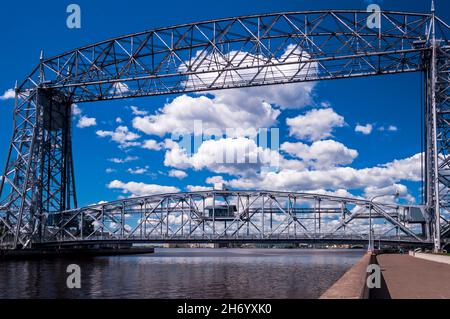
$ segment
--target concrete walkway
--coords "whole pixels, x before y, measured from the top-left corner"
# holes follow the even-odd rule
[[[450,299],[450,265],[421,259],[403,254],[385,254],[377,256],[377,260],[381,268],[386,287],[391,298],[396,299],[442,299],[440,298]]]

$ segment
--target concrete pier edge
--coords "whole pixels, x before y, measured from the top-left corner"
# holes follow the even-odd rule
[[[376,263],[375,255],[371,253],[367,253],[354,265],[318,299],[369,299],[370,292],[366,283],[368,274],[367,271],[367,267],[369,264]]]

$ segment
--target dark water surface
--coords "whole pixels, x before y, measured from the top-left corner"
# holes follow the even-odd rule
[[[131,256],[97,257],[77,260],[62,259],[37,261],[11,261],[0,263],[0,298],[278,298],[317,298],[338,279],[347,269],[361,258],[365,251],[358,250],[280,249],[156,249],[154,254]],[[68,273],[66,273],[67,265],[76,263],[81,267],[81,289],[68,289],[66,283]]]

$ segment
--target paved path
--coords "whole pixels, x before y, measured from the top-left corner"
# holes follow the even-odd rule
[[[441,298],[450,299],[450,265],[421,259],[403,254],[384,254],[376,257],[381,268],[386,287],[391,298],[396,299],[436,299]]]

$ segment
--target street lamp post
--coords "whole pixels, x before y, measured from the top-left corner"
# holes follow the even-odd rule
[[[368,252],[373,253],[374,251],[374,232],[372,220],[372,209],[374,202],[375,199],[380,197],[391,196],[395,196],[395,198],[399,197],[399,192],[397,191],[396,193],[392,194],[384,194],[375,196],[370,200],[369,213],[369,237],[368,248]],[[381,245],[381,238],[379,242]]]

